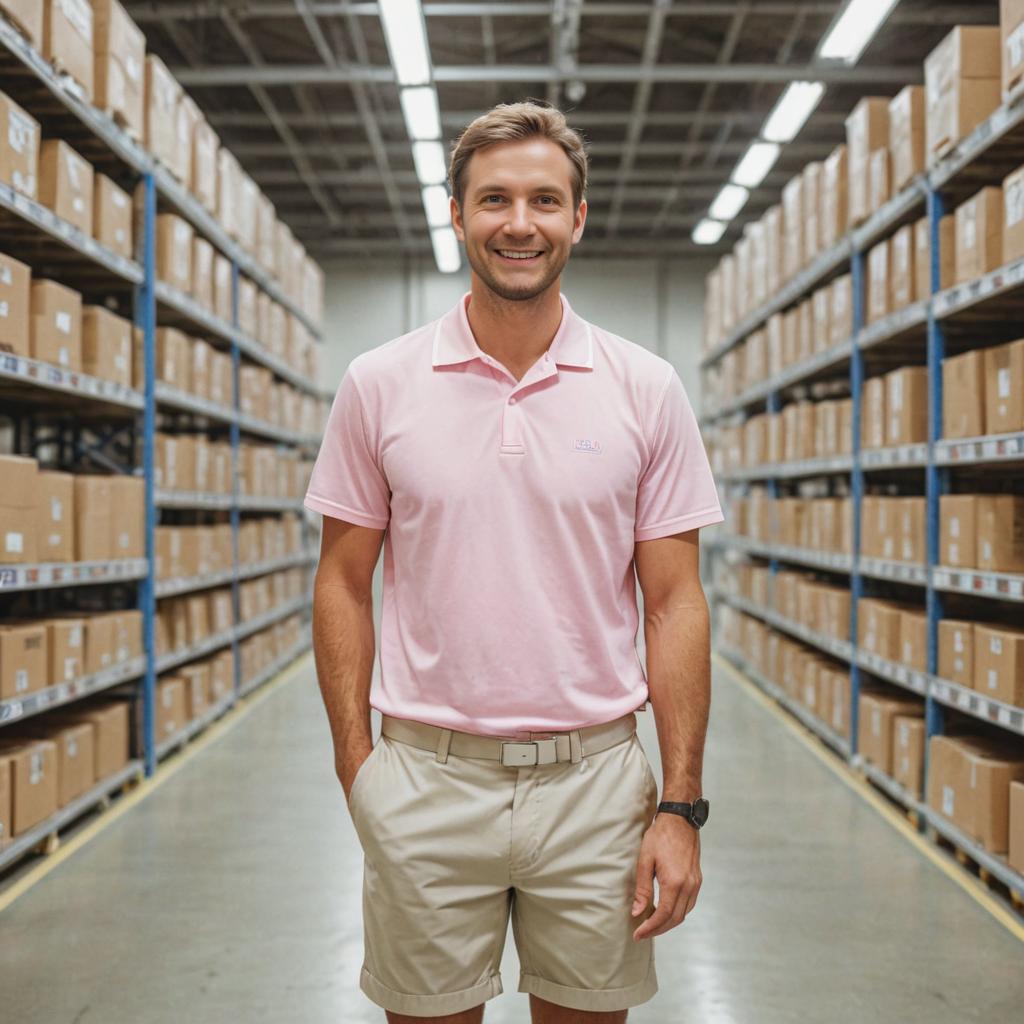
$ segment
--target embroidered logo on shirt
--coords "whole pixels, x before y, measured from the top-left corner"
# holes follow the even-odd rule
[[[574,451],[578,452],[600,454],[602,450],[601,443],[595,440],[583,439],[575,439],[572,446]]]

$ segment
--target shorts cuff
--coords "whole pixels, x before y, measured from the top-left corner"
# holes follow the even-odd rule
[[[586,1011],[612,1011],[630,1008],[650,1000],[659,991],[653,957],[646,978],[641,982],[628,987],[598,990],[576,988],[562,985],[532,974],[521,973],[517,991],[535,994],[541,998],[558,1005]]]
[[[387,1010],[413,1016],[441,1016],[457,1013],[474,1007],[502,993],[503,989],[500,974],[493,974],[478,985],[452,993],[432,994],[416,994],[396,991],[383,984],[363,967],[360,974],[360,988],[373,1002]]]

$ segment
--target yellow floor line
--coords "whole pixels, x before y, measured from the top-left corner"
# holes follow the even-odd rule
[[[312,654],[307,652],[267,683],[240,700],[221,718],[209,726],[198,736],[187,744],[180,753],[159,765],[155,774],[117,800],[109,811],[103,813],[25,875],[0,893],[0,913],[84,846],[171,778],[208,746],[237,726],[251,710],[293,679],[307,667]]]
[[[1012,911],[990,893],[983,884],[965,871],[955,866],[929,841],[920,835],[903,816],[893,809],[871,784],[830,751],[800,723],[775,701],[768,696],[751,680],[719,654],[715,653],[712,657],[716,666],[731,676],[747,694],[759,702],[844,784],[864,799],[874,810],[948,877],[1005,927],[1019,941],[1024,942],[1024,926]]]

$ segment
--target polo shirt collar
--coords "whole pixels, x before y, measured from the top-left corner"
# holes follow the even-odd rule
[[[433,346],[433,366],[437,367],[465,362],[484,355],[477,343],[468,320],[467,309],[472,294],[468,291],[453,309],[442,317],[435,330]],[[590,325],[573,311],[565,295],[560,293],[562,316],[558,330],[547,351],[556,364],[593,370],[593,343]]]

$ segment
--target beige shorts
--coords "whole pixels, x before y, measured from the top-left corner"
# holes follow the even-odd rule
[[[620,1010],[643,1003],[657,992],[653,939],[633,940],[632,933],[653,911],[653,902],[635,918],[631,916],[640,843],[657,810],[657,783],[635,731],[634,712],[612,724],[590,728],[592,748],[600,743],[599,730],[614,745],[587,754],[587,728],[558,740],[560,761],[521,767],[447,751],[467,735],[385,716],[382,736],[357,773],[350,792],[350,812],[364,852],[363,909],[365,956],[359,987],[375,1003],[391,1011],[417,1016],[441,1016],[474,1007],[503,992],[500,969],[510,914],[521,968],[518,989],[559,1005],[592,1011]],[[388,735],[389,729],[402,729],[404,737],[440,743],[430,750]]]

